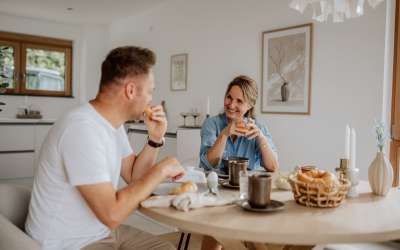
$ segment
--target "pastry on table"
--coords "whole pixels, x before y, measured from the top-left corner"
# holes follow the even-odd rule
[[[198,189],[197,185],[191,181],[186,181],[188,182],[184,182],[179,186],[172,188],[171,189],[169,192],[170,195],[178,195],[187,192],[196,192]]]

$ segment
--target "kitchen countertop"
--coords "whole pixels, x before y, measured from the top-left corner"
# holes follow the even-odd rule
[[[26,119],[8,118],[0,118],[0,125],[51,125],[55,123],[56,119]]]
[[[143,123],[128,123],[125,125],[128,133],[131,132],[135,132],[140,133],[147,134],[147,129],[145,124]],[[166,133],[165,136],[165,137],[176,138],[177,133],[176,130],[178,129],[170,127],[172,128],[168,128]]]

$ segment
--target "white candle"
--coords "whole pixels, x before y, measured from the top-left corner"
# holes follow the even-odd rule
[[[350,129],[349,125],[346,125],[345,138],[345,157],[343,158],[350,159]]]
[[[206,105],[206,114],[209,115],[210,115],[210,100],[209,96],[207,96]]]
[[[356,169],[356,133],[354,128],[352,128],[351,131],[351,148],[350,163],[350,167],[354,169],[355,167]]]

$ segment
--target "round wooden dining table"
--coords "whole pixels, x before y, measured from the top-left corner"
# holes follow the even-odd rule
[[[368,182],[361,181],[358,188],[360,195],[356,198],[347,198],[343,204],[336,208],[312,208],[301,206],[295,202],[291,191],[281,191],[274,189],[272,193],[271,198],[285,203],[285,209],[279,212],[261,213],[244,211],[238,204],[216,207],[207,207],[195,209],[188,212],[179,211],[174,208],[140,208],[141,212],[148,216],[161,222],[175,226],[181,230],[214,237],[227,249],[245,249],[243,242],[267,243],[281,245],[311,245],[333,243],[377,242],[400,239],[400,189],[393,187],[387,195],[383,197],[372,194]],[[221,194],[226,195],[236,191],[221,188]]]

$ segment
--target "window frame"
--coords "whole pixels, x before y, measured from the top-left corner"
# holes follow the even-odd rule
[[[393,186],[399,186],[400,182],[400,1],[396,0],[395,28],[394,39],[394,53],[393,68],[392,91],[391,124],[391,131],[390,154],[390,159],[393,169],[394,176],[393,181]]]
[[[73,41],[69,40],[22,34],[0,31],[0,45],[4,45],[13,47],[15,52],[14,57],[15,68],[14,73],[15,85],[13,89],[7,89],[4,95],[17,95],[40,96],[65,97],[72,97],[72,74],[73,64],[72,66],[73,58]],[[62,52],[65,54],[65,70],[64,89],[63,91],[41,90],[32,90],[26,88],[26,59],[27,61],[26,52],[26,48],[38,49]]]

